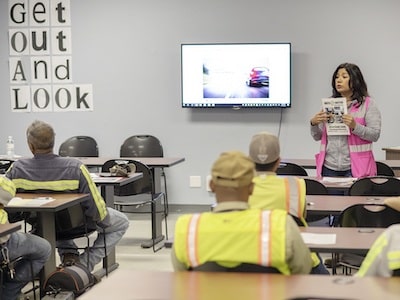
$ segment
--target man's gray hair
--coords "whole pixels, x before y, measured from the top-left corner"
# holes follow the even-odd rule
[[[55,134],[53,128],[48,124],[42,121],[36,120],[27,128],[27,141],[35,147],[35,149],[44,150],[53,149],[55,140]]]

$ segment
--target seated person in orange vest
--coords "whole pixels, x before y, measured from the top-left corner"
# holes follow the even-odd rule
[[[183,215],[176,221],[172,260],[174,270],[232,271],[267,272],[278,272],[284,274],[308,274],[312,267],[312,263],[310,251],[303,241],[298,227],[292,218],[283,210],[271,210],[249,209],[248,199],[253,189],[254,164],[250,158],[237,151],[222,153],[212,166],[212,178],[210,182],[210,188],[215,194],[217,204],[212,212],[197,214]]]
[[[253,136],[249,146],[249,153],[251,158],[255,163],[256,175],[253,179],[254,187],[253,193],[249,198],[249,204],[251,208],[268,209],[266,210],[277,209],[283,209],[298,220],[303,226],[307,226],[306,218],[306,188],[304,179],[293,176],[277,176],[276,172],[280,163],[280,149],[279,140],[276,136],[266,132],[262,132]],[[329,271],[325,267],[320,258],[317,254],[312,253],[313,265],[312,274],[323,274],[330,275]]]

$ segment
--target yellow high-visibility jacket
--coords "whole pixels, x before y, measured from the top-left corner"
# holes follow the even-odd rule
[[[309,250],[302,240],[297,226],[292,219],[288,216],[286,211],[280,210],[269,210],[250,209],[241,211],[215,212],[180,216],[175,226],[174,251],[177,261],[184,265],[186,269],[199,266],[207,262],[215,262],[224,267],[232,268],[244,263],[255,264],[277,268],[282,274],[303,273],[309,273],[312,264]],[[295,267],[289,266],[289,261],[294,263]],[[295,259],[291,256],[299,255]],[[289,226],[289,233],[286,231]]]
[[[400,224],[396,224],[389,227],[378,237],[369,251],[367,255],[355,276],[361,277],[370,276],[374,276],[391,277],[394,270],[400,270]]]

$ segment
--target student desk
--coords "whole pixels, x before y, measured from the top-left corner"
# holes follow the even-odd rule
[[[302,234],[306,233],[311,234],[336,234],[336,241],[334,244],[314,243],[306,243],[311,251],[330,253],[344,253],[346,252],[351,253],[366,254],[376,239],[386,228],[378,228],[334,227],[299,227]],[[171,248],[173,244],[173,239],[170,239],[165,242],[165,248]]]
[[[135,160],[139,161],[153,169],[153,177],[155,193],[161,192],[161,179],[162,169],[165,168],[171,167],[184,161],[185,159],[181,157],[176,158],[168,157],[125,157],[121,158],[109,157],[75,157],[88,167],[101,167],[107,161],[112,159],[124,161],[125,160]]]
[[[351,206],[357,204],[383,204],[384,200],[389,197],[365,196],[355,196],[321,195],[306,195],[307,208],[306,206],[308,216],[317,215],[325,216],[330,214],[333,215],[339,215],[342,211]]]
[[[3,237],[7,235],[20,230],[21,229],[21,225],[17,223],[8,223],[6,224],[0,224],[0,237]]]
[[[147,299],[170,300],[205,299],[209,300],[258,299],[284,300],[305,299],[347,299],[360,300],[373,299],[398,300],[400,293],[400,277],[382,278],[373,277],[359,278],[347,276],[307,275],[294,275],[288,276],[277,274],[255,273],[228,273],[206,272],[161,272],[124,270],[120,269],[79,297],[80,300],[103,299],[119,299],[124,300]]]
[[[129,174],[128,177],[101,176],[109,173],[91,173],[91,177],[97,186],[100,186],[102,196],[106,203],[107,207],[114,207],[114,186],[122,186],[133,182],[142,178],[144,174],[140,173]]]
[[[106,203],[107,207],[114,208],[114,187],[118,185],[122,186],[143,178],[143,173],[137,173],[131,174],[127,177],[117,177],[101,176],[98,174],[91,173],[91,176],[95,184],[101,188],[101,192],[102,196]],[[109,272],[114,271],[118,266],[118,262],[117,264],[116,259],[115,249],[109,252],[108,259],[103,261],[103,268],[95,273],[102,278],[105,274],[105,265],[107,262]],[[107,173],[101,173],[104,175],[108,175]],[[161,224],[160,229],[161,231]]]
[[[55,213],[66,208],[68,208],[78,204],[88,199],[88,194],[71,194],[67,193],[53,194],[41,194],[19,193],[15,196],[24,199],[34,199],[40,197],[54,198],[54,200],[48,203],[38,206],[31,205],[7,206],[5,208],[8,213],[17,212],[36,212],[38,217],[39,226],[37,234],[46,239],[51,245],[54,250],[56,248]],[[44,281],[47,276],[56,269],[56,260],[55,251],[52,251],[50,256],[43,269],[40,276],[41,282],[41,286],[43,286]]]
[[[376,239],[386,228],[368,228],[346,227],[299,227],[302,234],[304,233],[315,234],[336,234],[336,241],[334,244],[314,243],[307,243],[307,245],[311,251],[317,252],[334,253],[347,253],[366,254]]]
[[[290,163],[294,163],[303,167],[306,169],[316,169],[315,159],[292,159],[286,158],[281,160],[281,163],[286,163],[284,162]],[[400,159],[388,159],[384,160],[377,160],[384,163],[391,167],[394,170],[400,170]],[[399,152],[400,154],[400,150],[398,150]]]

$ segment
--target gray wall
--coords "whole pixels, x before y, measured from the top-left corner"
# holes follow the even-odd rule
[[[125,0],[71,0],[72,12],[72,71],[74,83],[93,83],[95,108],[94,112],[66,113],[10,113],[8,67],[8,32],[7,0],[0,3],[0,115],[0,153],[5,152],[5,142],[8,135],[14,135],[17,154],[29,155],[24,135],[27,126],[33,119],[41,119],[53,124],[57,133],[56,151],[62,141],[73,135],[90,135],[97,138],[102,156],[118,156],[120,145],[125,138],[134,134],[146,133],[158,136],[164,145],[166,156],[183,156],[187,161],[168,170],[170,202],[177,204],[209,204],[214,198],[205,190],[206,178],[212,163],[221,151],[233,149],[247,151],[247,145],[252,134],[262,130],[279,133],[282,146],[282,158],[313,158],[319,144],[313,141],[309,133],[309,119],[320,107],[320,98],[329,96],[331,75],[338,64],[347,61],[357,63],[364,73],[370,92],[380,107],[383,118],[381,139],[373,146],[377,159],[385,159],[381,147],[400,145],[396,125],[399,109],[398,93],[400,41],[399,37],[400,19],[400,0],[344,0],[332,1],[310,0],[168,0],[139,1]],[[180,104],[180,44],[208,42],[276,42],[289,40],[292,44],[292,108],[280,110],[181,109]],[[201,175],[203,188],[189,188],[190,175]]]

